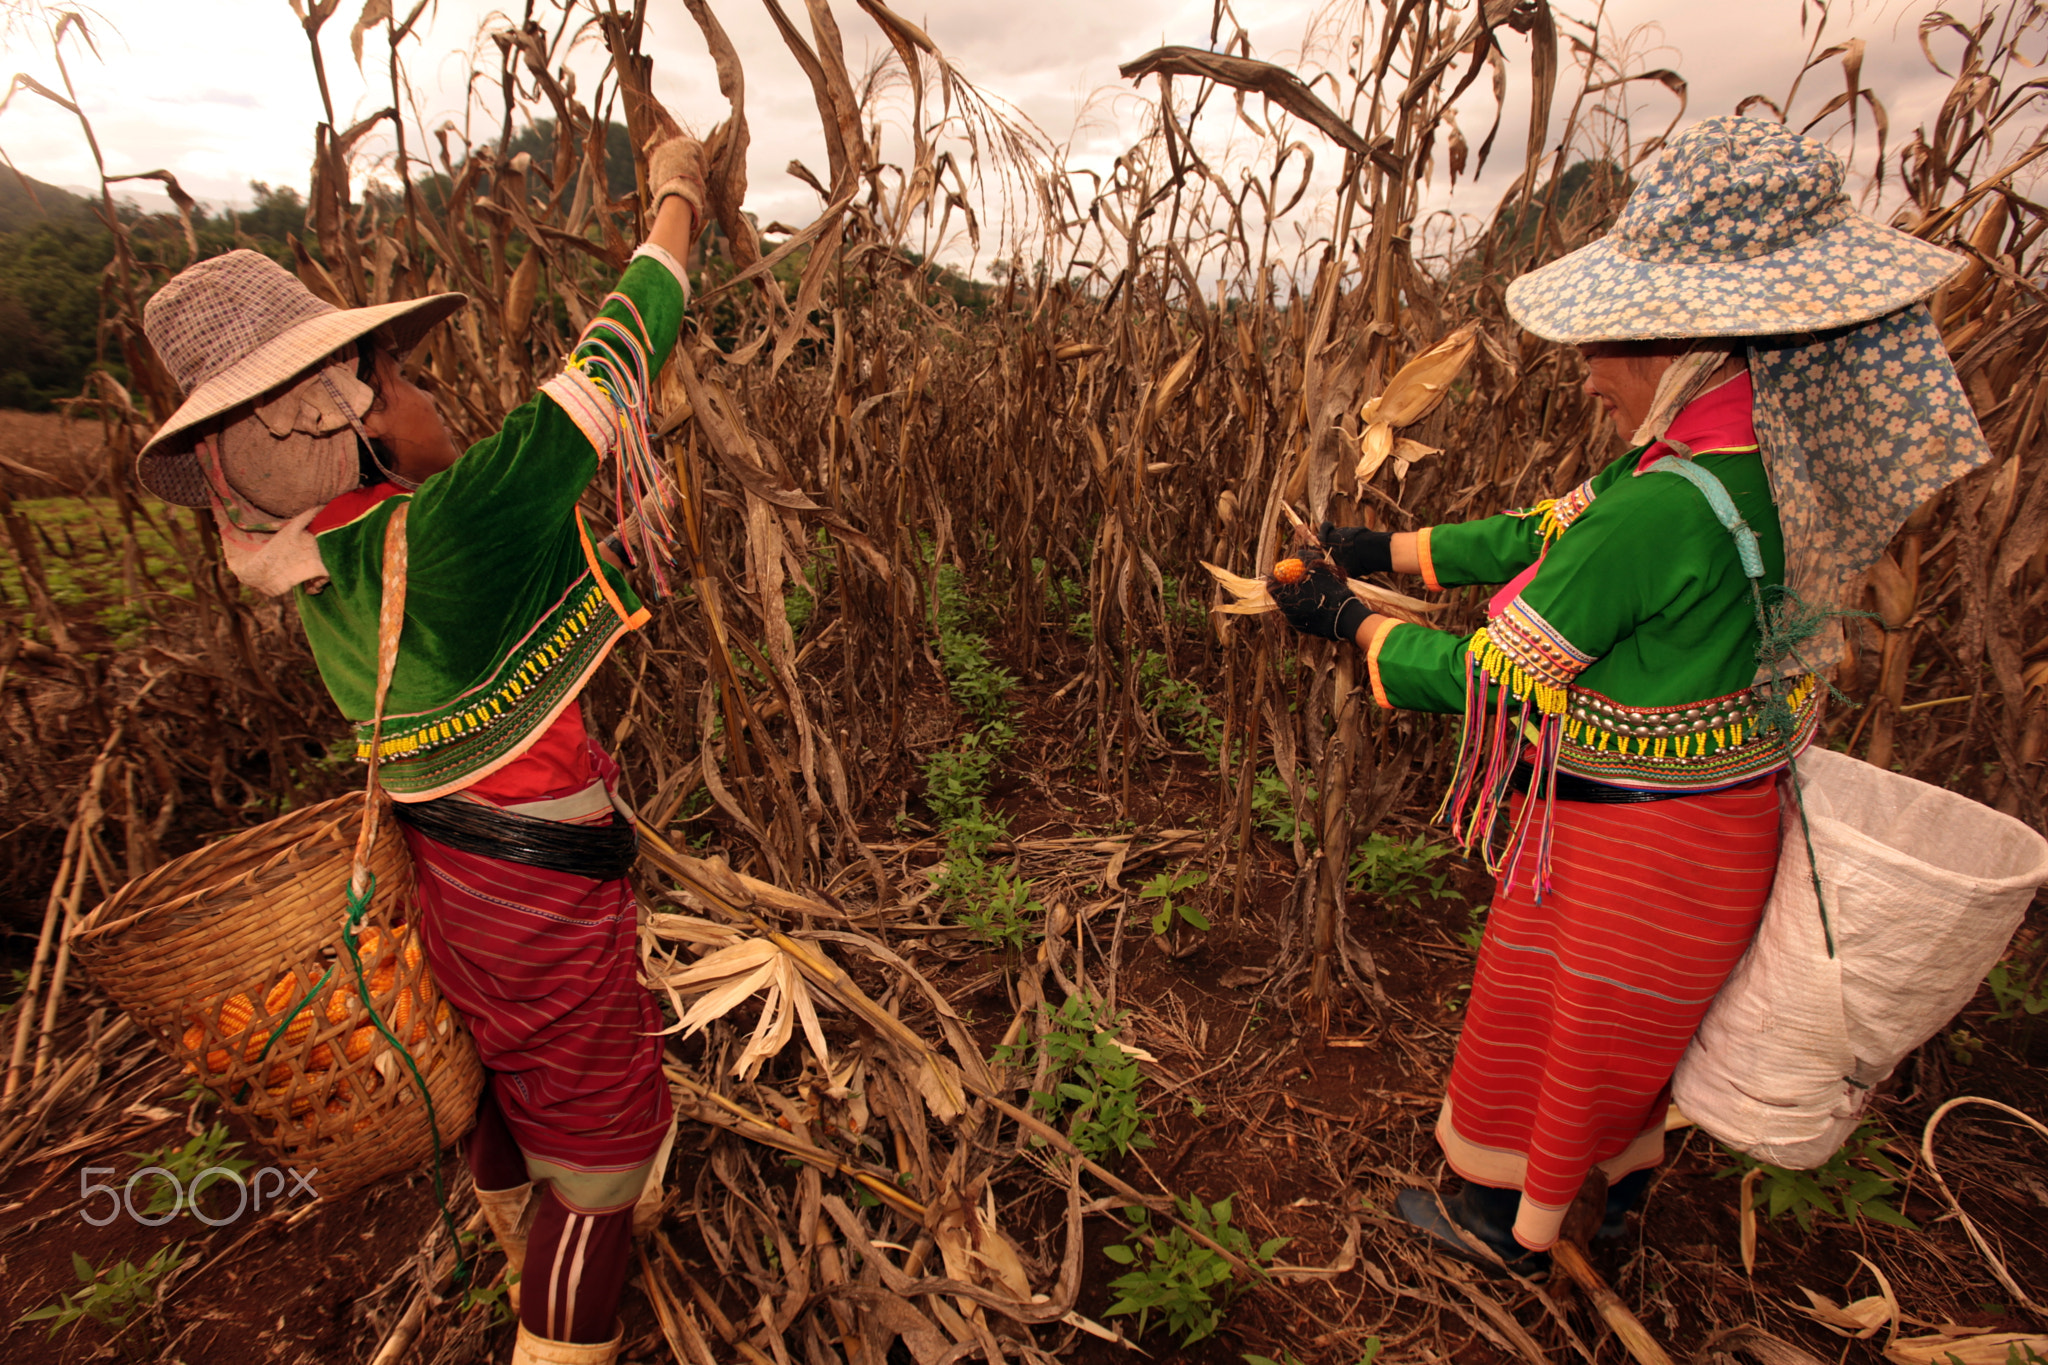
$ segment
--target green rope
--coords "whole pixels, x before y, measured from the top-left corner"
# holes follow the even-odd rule
[[[1797,719],[1785,697],[1780,663],[1787,656],[1802,664],[1789,630],[1806,627],[1795,642],[1804,643],[1817,633],[1826,615],[1809,613],[1798,616],[1798,626],[1792,625],[1792,611],[1804,607],[1782,584],[1776,591],[1781,594],[1778,613],[1767,612],[1759,579],[1749,579],[1759,634],[1757,662],[1770,672],[1770,692],[1762,708],[1761,723],[1785,751],[1790,784],[1807,855],[1809,876],[1815,896],[1829,959],[1837,955],[1830,917],[1827,910],[1811,830],[1792,746]],[[1832,695],[1842,696],[1830,681],[1826,683]]]
[[[351,888],[347,893],[348,913],[343,932],[343,943],[355,968],[357,991],[373,1024],[403,1059],[417,1086],[424,1104],[432,1138],[434,1186],[439,1213],[457,1258],[452,1277],[453,1284],[460,1286],[466,1282],[471,1269],[449,1209],[442,1167],[442,1148],[436,1111],[429,1089],[411,1053],[389,1028],[372,1003],[358,949],[357,931],[375,893],[376,878],[374,872],[368,872],[364,889],[360,896]]]
[[[424,1103],[432,1137],[434,1185],[439,1214],[458,1256],[452,1279],[457,1286],[465,1283],[471,1267],[462,1250],[462,1243],[450,1213],[443,1174],[437,1113],[429,1090],[412,1054],[388,1027],[372,1003],[358,948],[358,931],[375,893],[376,877],[371,871],[360,898],[352,889],[345,893],[348,907],[342,939],[355,968],[357,991],[372,1023],[403,1059],[416,1083]],[[296,1017],[311,1004],[336,970],[332,965],[272,1031],[256,1061],[259,1067]],[[243,1103],[249,1092],[249,1083],[245,1081],[234,1102]]]
[[[1767,609],[1760,581],[1752,576],[1750,582],[1759,635],[1756,659],[1770,676],[1770,692],[1761,709],[1760,724],[1774,736],[1786,751],[1786,762],[1807,856],[1809,875],[1814,891],[1829,958],[1837,957],[1831,921],[1827,911],[1808,816],[1791,745],[1798,721],[1787,700],[1781,663],[1788,658],[1827,689],[1832,699],[1853,709],[1859,705],[1804,660],[1799,647],[1810,642],[1831,621],[1856,617],[1875,618],[1873,613],[1858,611],[1832,611],[1808,607],[1790,587],[1780,585],[1770,589],[1776,601]]]
[[[1809,871],[1829,957],[1836,957],[1835,942],[1827,910],[1793,748],[1798,720],[1790,705],[1781,663],[1789,658],[1828,689],[1830,696],[1853,708],[1856,704],[1802,659],[1798,648],[1812,640],[1831,620],[1868,612],[1837,612],[1808,608],[1791,589],[1781,584],[1772,589],[1776,601],[1767,610],[1761,581],[1765,571],[1759,539],[1741,515],[1720,479],[1688,457],[1667,456],[1648,466],[1649,472],[1663,472],[1686,478],[1706,499],[1715,516],[1732,536],[1751,591],[1758,632],[1757,663],[1769,676],[1769,693],[1763,699],[1759,721],[1783,750],[1808,857]]]
[[[313,1000],[335,970],[331,966],[270,1034],[256,1060],[258,1067],[266,1060],[273,1046],[293,1021]],[[245,1101],[249,1091],[249,1084],[245,1081],[234,1102],[239,1104]]]

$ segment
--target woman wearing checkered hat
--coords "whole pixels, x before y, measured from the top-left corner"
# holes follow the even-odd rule
[[[661,1064],[660,1011],[637,977],[636,906],[626,879],[636,840],[610,799],[618,768],[585,729],[578,694],[615,642],[648,618],[622,571],[596,550],[577,501],[605,463],[646,471],[649,385],[677,338],[690,288],[682,265],[703,219],[702,148],[679,136],[651,152],[652,229],[558,375],[466,453],[454,444],[430,394],[409,379],[402,361],[432,327],[467,302],[459,293],[359,309],[334,309],[257,252],[238,251],[193,265],[158,290],[144,313],[147,336],[188,397],[138,458],[141,483],[172,503],[213,509],[231,570],[261,593],[293,595],[321,675],[367,758],[376,733],[381,784],[393,799],[416,866],[420,934],[437,984],[473,1035],[488,1078],[466,1152],[484,1211],[507,1258],[520,1320],[514,1365],[605,1365],[618,1355],[617,1307],[627,1271],[636,1202],[656,1208],[674,1116]],[[387,533],[395,526],[407,560],[403,615],[387,702],[376,697]]]

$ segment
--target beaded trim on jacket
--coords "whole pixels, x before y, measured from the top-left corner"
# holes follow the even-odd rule
[[[447,705],[428,712],[385,717],[380,748],[380,780],[399,799],[436,793],[452,782],[473,778],[511,758],[575,698],[615,641],[646,619],[644,610],[623,620],[599,581],[587,570],[483,684]],[[356,757],[368,760],[371,726],[356,725]]]

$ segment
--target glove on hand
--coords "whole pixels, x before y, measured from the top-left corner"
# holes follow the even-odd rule
[[[1348,577],[1356,578],[1372,572],[1388,572],[1392,571],[1391,550],[1392,532],[1372,530],[1360,527],[1340,527],[1326,521],[1318,529],[1318,537],[1331,557]]]
[[[1341,577],[1325,565],[1317,564],[1296,583],[1271,585],[1269,591],[1291,626],[1301,633],[1342,642],[1351,641],[1370,612],[1351,592]]]
[[[699,141],[685,134],[667,139],[652,147],[648,155],[648,180],[651,198],[650,213],[658,213],[663,200],[671,196],[681,197],[693,209],[697,227],[701,228],[706,220],[706,174],[703,147]]]

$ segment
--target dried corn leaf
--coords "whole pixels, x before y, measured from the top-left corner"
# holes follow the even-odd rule
[[[1794,1309],[1838,1335],[1859,1339],[1869,1339],[1894,1318],[1898,1306],[1885,1295],[1873,1295],[1842,1306],[1804,1286],[1798,1286],[1811,1306],[1791,1305]]]
[[[948,1278],[1007,1292],[1023,1302],[1031,1298],[1030,1280],[1015,1246],[996,1228],[993,1210],[985,1210],[961,1191],[947,1191],[932,1203],[930,1229],[939,1248]]]
[[[1470,360],[1477,344],[1477,327],[1470,325],[1456,330],[1402,367],[1380,395],[1366,402],[1359,413],[1361,422],[1398,428],[1412,424],[1432,412]]]
[[[1964,1335],[1967,1329],[1957,1329],[1957,1334],[1941,1333],[1894,1340],[1885,1348],[1885,1358],[1899,1365],[2006,1365],[2010,1359],[2027,1359],[2026,1353],[2048,1354],[2048,1336],[2036,1334],[1988,1332]]]
[[[801,1023],[807,1041],[822,1068],[830,1075],[831,1058],[808,986],[799,965],[772,939],[748,939],[718,950],[685,969],[655,978],[657,984],[677,992],[705,991],[667,1032],[680,1032],[685,1039],[724,1016],[757,993],[765,992],[757,1025],[732,1068],[734,1074],[751,1078],[767,1060],[779,1054]]]
[[[643,930],[654,938],[685,943],[693,947],[717,949],[728,946],[739,940],[741,931],[734,926],[691,916],[657,912],[644,917]]]
[[[768,985],[776,972],[773,962],[764,962],[747,974],[729,981],[699,999],[670,1031],[680,1030],[685,1039],[715,1020],[721,1018],[745,1000]]]
[[[1363,486],[1371,480],[1392,453],[1394,444],[1393,427],[1385,421],[1372,421],[1362,432],[1359,439],[1359,458],[1355,471],[1355,477],[1362,494]]]

